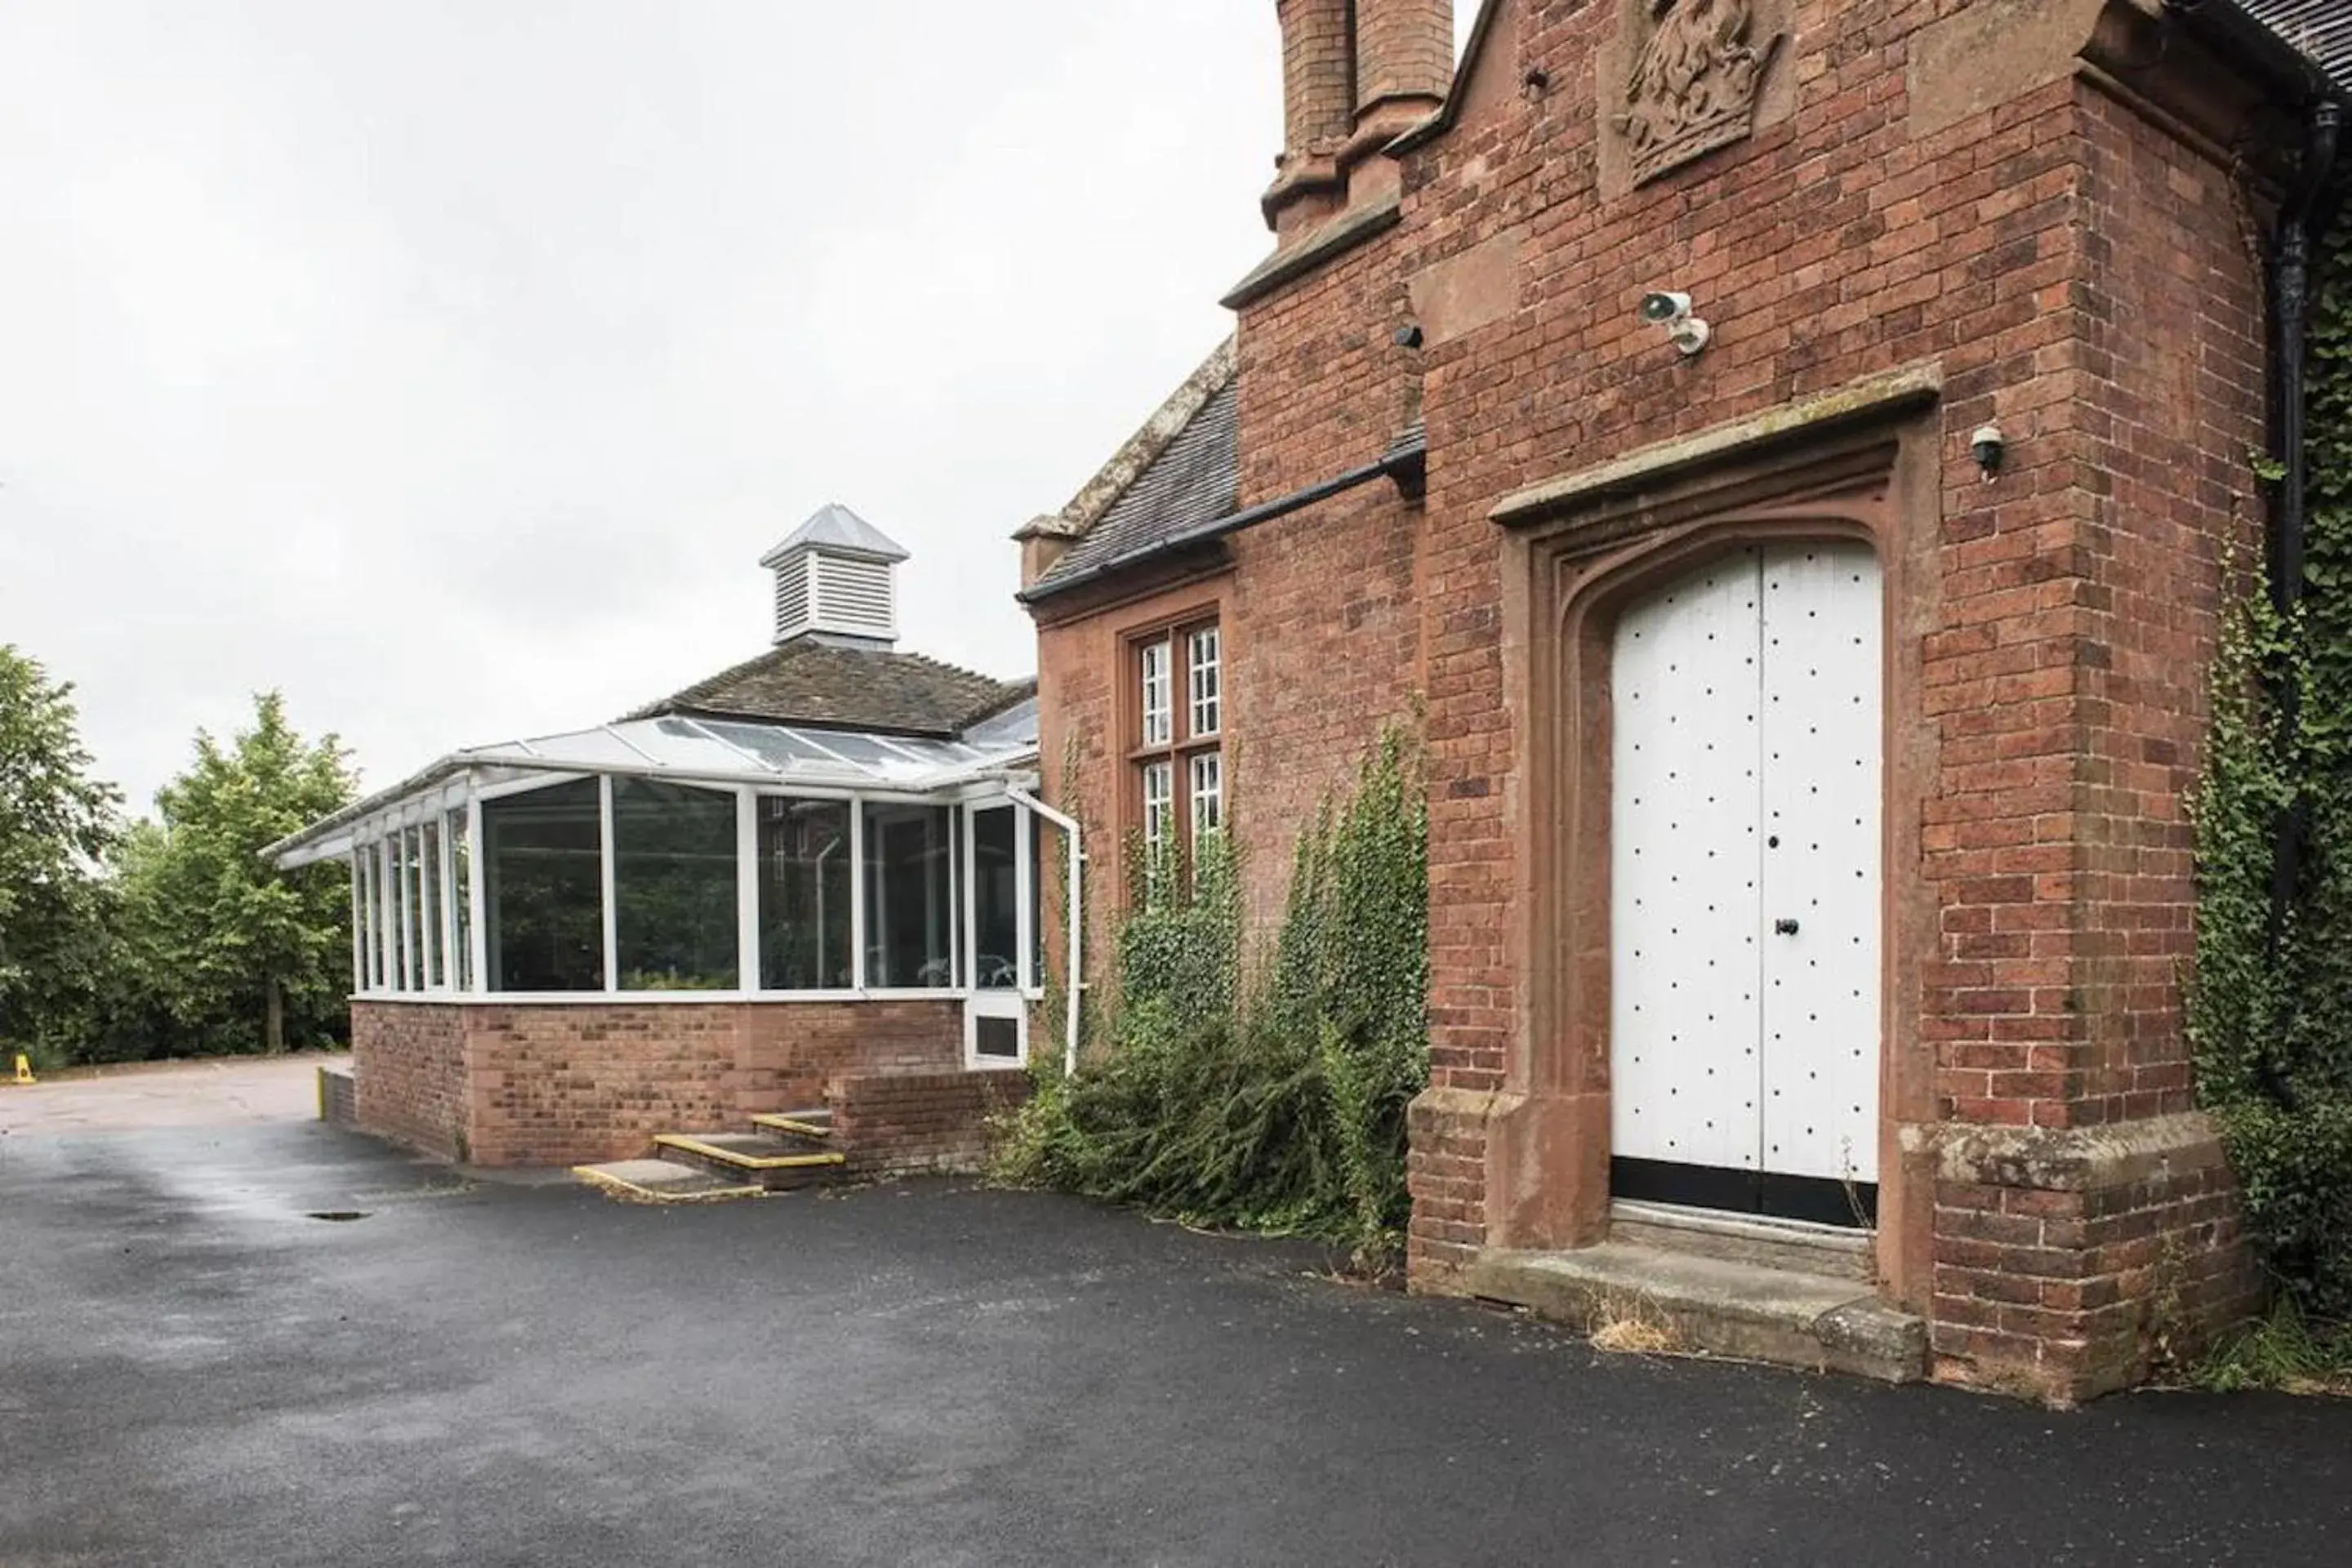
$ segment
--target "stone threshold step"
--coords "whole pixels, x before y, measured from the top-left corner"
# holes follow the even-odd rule
[[[761,1187],[723,1178],[697,1167],[657,1159],[625,1161],[573,1167],[573,1177],[619,1201],[656,1205],[708,1204],[763,1195]]]
[[[834,1135],[830,1110],[803,1111],[753,1115],[751,1120],[755,1127],[790,1137],[815,1140],[830,1140]]]
[[[1613,1321],[1632,1321],[1659,1329],[1683,1350],[1902,1383],[1924,1379],[1928,1356],[1925,1321],[1885,1304],[1867,1286],[1852,1278],[1801,1272],[1614,1239],[1598,1246],[1567,1252],[1487,1251],[1472,1266],[1466,1283],[1474,1296],[1517,1306],[1592,1332]]]
[[[797,1170],[844,1164],[845,1156],[837,1150],[811,1151],[782,1139],[757,1133],[701,1133],[698,1134],[659,1134],[655,1141],[657,1147],[677,1152],[702,1161],[749,1173]]]
[[[1683,1206],[1620,1199],[1612,1202],[1610,1240],[1794,1272],[1869,1281],[1874,1277],[1874,1232]]]

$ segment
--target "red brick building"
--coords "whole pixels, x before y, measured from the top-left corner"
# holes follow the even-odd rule
[[[2120,1385],[2251,1299],[2226,1169],[2193,1100],[2178,976],[2191,950],[2190,789],[2227,557],[2260,548],[2267,499],[2247,458],[2270,439],[2269,254],[2307,205],[2339,88],[2282,35],[2344,63],[2330,9],[2140,0],[1491,0],[1454,74],[1448,0],[1279,0],[1288,135],[1265,205],[1276,249],[1227,295],[1238,330],[1070,507],[1024,530],[1024,597],[1037,622],[1047,795],[1101,832],[1178,837],[1233,818],[1270,912],[1298,827],[1391,720],[1425,734],[1431,808],[1432,1084],[1412,1112],[1412,1283],[1577,1315],[1637,1295],[1706,1343],[1895,1377],[1928,1374],[2075,1398]]]

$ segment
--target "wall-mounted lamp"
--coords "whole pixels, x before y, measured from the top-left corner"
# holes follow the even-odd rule
[[[1402,349],[1416,350],[1423,345],[1424,336],[1422,327],[1417,323],[1409,322],[1395,330],[1392,339],[1395,345]]]
[[[1987,483],[1992,482],[2001,470],[2005,456],[2005,437],[1997,426],[1989,424],[1979,428],[1971,437],[1971,453]]]

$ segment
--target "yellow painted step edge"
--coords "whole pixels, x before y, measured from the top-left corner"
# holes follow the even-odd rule
[[[763,1189],[751,1185],[704,1190],[688,1193],[663,1192],[647,1188],[588,1165],[573,1166],[572,1173],[577,1180],[619,1201],[653,1205],[708,1204],[765,1195]]]
[[[845,1156],[838,1152],[778,1156],[751,1156],[681,1134],[661,1134],[655,1141],[657,1146],[680,1150],[742,1170],[761,1171],[803,1168],[845,1163]]]
[[[830,1128],[777,1114],[760,1114],[751,1118],[753,1124],[763,1128],[794,1133],[813,1138],[829,1139],[834,1135]]]

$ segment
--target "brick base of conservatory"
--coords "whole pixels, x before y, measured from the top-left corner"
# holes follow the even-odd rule
[[[370,1000],[352,1004],[352,1058],[357,1121],[362,1130],[465,1163],[488,1167],[553,1167],[641,1156],[659,1132],[740,1128],[754,1114],[820,1106],[843,1075],[962,1074],[962,1004],[953,1000],[795,1003],[463,1005]]]

